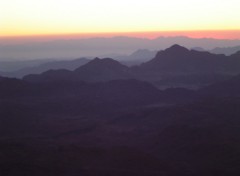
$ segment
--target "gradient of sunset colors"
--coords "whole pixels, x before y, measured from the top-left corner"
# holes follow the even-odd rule
[[[150,38],[155,34],[160,33],[171,36],[174,34],[185,34],[189,36],[202,37],[225,38],[240,38],[240,14],[239,10],[240,4],[240,0],[149,0],[97,0],[10,0],[2,0],[0,3],[0,37],[25,36],[32,36],[53,35],[57,36],[64,35],[84,35],[91,36],[91,34],[99,34],[106,35],[126,33],[125,34],[145,35]]]

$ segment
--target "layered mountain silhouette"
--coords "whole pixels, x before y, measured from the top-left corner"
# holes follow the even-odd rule
[[[134,52],[130,55],[126,56],[120,56],[112,57],[125,65],[130,66],[138,65],[144,62],[146,62],[152,59],[156,55],[157,51],[153,51],[146,49],[140,49]]]
[[[165,50],[159,51],[154,58],[138,66],[128,67],[110,58],[106,58],[102,59],[96,58],[72,71],[64,70],[51,70],[38,75],[29,75],[24,77],[24,80],[32,81],[32,82],[36,81],[59,80],[57,81],[63,80],[97,82],[121,79],[130,79],[132,78],[151,82],[160,87],[165,86],[175,86],[196,85],[196,86],[208,84],[227,79],[233,75],[240,73],[240,65],[239,52],[236,53],[230,56],[226,56],[222,54],[213,54],[208,52],[202,51],[190,50],[179,45],[175,45]]]
[[[82,66],[78,68],[73,71],[63,70],[54,70],[48,71],[38,75],[28,75],[23,78],[25,80],[33,82],[37,81],[56,80],[70,80],[81,81],[94,82],[107,81],[119,79],[127,79],[132,78],[128,67],[121,64],[119,62],[109,58],[99,59],[100,58],[95,58],[95,59]]]
[[[191,48],[196,46],[201,47],[207,50],[210,50],[215,47],[225,47],[227,46],[232,47],[240,45],[240,40],[215,39],[203,38],[198,39],[181,36],[171,37],[159,37],[155,39],[140,38],[132,37],[125,37],[121,37],[105,38],[91,38],[87,39],[65,40],[58,40],[46,42],[38,42],[22,44],[14,45],[8,45],[5,43],[1,43],[0,52],[1,53],[0,60],[7,59],[5,58],[15,59],[24,58],[28,59],[43,58],[63,58],[61,57],[70,58],[74,58],[87,56],[93,57],[105,55],[105,58],[108,54],[113,53],[122,55],[126,55],[141,48],[153,50],[165,49],[170,46],[176,43]]]
[[[228,64],[228,61],[224,55],[218,55],[212,54],[208,52],[204,52],[193,50],[189,50],[179,45],[173,45],[173,46],[165,50],[161,51],[159,51],[155,57],[151,60],[141,65],[140,68],[141,69],[148,71],[162,72],[183,73],[197,73],[218,72],[226,71],[225,67],[224,69],[225,64]]]
[[[86,58],[80,58],[78,59],[71,60],[55,61],[48,62],[38,65],[39,66],[29,67],[23,68],[16,71],[8,72],[1,72],[0,74],[3,76],[21,78],[29,74],[39,74],[47,71],[50,70],[62,69],[73,70],[89,62],[90,60]]]
[[[204,48],[200,47],[194,47],[192,48],[191,49],[191,50],[202,51],[206,51]]]
[[[182,46],[176,44],[165,50],[159,51],[154,58],[149,61],[137,66],[131,68],[137,78],[144,80],[149,81],[160,87],[163,87],[167,85],[171,87],[179,87],[179,86],[196,88],[219,81],[228,79],[233,75],[239,74],[240,66],[239,60],[239,55],[240,54],[236,53],[230,56],[226,56],[222,54],[213,54],[206,51],[202,51],[190,50]]]
[[[35,83],[42,82],[50,82],[67,81],[72,81],[76,80],[76,79],[72,71],[67,70],[63,69],[58,69],[60,70],[49,70],[40,74],[31,74],[23,77],[23,80],[25,80],[29,82],[37,82]]]
[[[209,52],[216,54],[224,54],[228,56],[229,56],[237,52],[238,51],[240,51],[240,46],[236,46],[232,47],[218,47],[211,50]]]

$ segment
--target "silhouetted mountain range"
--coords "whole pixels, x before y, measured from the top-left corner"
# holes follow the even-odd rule
[[[186,48],[179,45],[175,45],[165,50],[159,51],[154,58],[149,61],[144,63],[139,66],[133,67],[132,69],[138,79],[149,81],[161,87],[165,85],[173,86],[174,87],[178,86],[193,85],[202,85],[216,82],[217,81],[225,80],[233,75],[239,74],[240,66],[238,53],[228,56],[221,54],[220,55],[214,54],[204,51],[189,50]]]
[[[190,49],[192,50],[201,51],[205,51],[205,49],[201,47],[194,47]]]
[[[192,85],[199,86],[212,83],[230,78],[233,75],[240,73],[240,64],[239,53],[236,53],[230,56],[212,54],[204,51],[189,50],[186,48],[179,45],[175,45],[165,50],[159,51],[154,58],[138,66],[130,67],[125,66],[114,60],[109,58],[101,59],[97,58],[79,67],[73,71],[61,70],[51,70],[38,75],[29,75],[24,77],[24,80],[33,81],[34,83],[37,79],[38,81],[55,80],[69,80],[93,82],[97,82],[121,79],[130,79],[132,78],[151,82],[160,87],[163,86],[174,87],[179,86]]]
[[[112,53],[123,55],[127,55],[141,48],[153,50],[165,49],[174,44],[177,43],[188,48],[191,48],[196,46],[204,48],[205,50],[209,50],[213,49],[217,47],[234,47],[240,45],[240,40],[229,40],[211,39],[205,38],[199,39],[180,36],[178,37],[161,37],[154,39],[138,38],[124,37],[102,38],[79,39],[48,41],[50,42],[39,42],[22,44],[14,45],[6,45],[5,46],[3,42],[0,51],[1,55],[0,60],[7,58],[12,59],[17,59],[21,60],[21,58],[29,59],[40,58],[60,58],[64,57],[69,58],[78,58],[79,56],[84,57],[88,56],[92,57],[96,57],[104,55],[106,56]]]
[[[235,53],[229,56],[225,56],[221,54],[213,54],[206,51],[189,50],[186,48],[179,45],[175,45],[165,50],[159,51],[154,58],[155,51],[143,50],[139,50],[129,56],[118,58],[122,63],[126,63],[128,65],[134,64],[138,64],[142,62],[146,62],[140,66],[133,69],[131,67],[131,73],[135,74],[135,78],[139,78],[138,74],[140,74],[140,77],[144,77],[145,80],[149,78],[159,81],[160,80],[153,77],[162,77],[163,74],[167,75],[174,74],[208,74],[212,73],[217,74],[235,74],[239,73],[239,67],[240,63],[238,57],[239,59],[239,54]],[[74,70],[90,61],[84,58],[74,60],[66,61],[55,61],[42,64],[38,66],[26,68],[13,72],[1,72],[1,76],[17,77],[21,78],[22,77],[29,74],[38,74],[46,71],[52,69],[63,69]],[[124,61],[127,57],[130,61]],[[85,78],[88,73],[83,73],[85,74]]]
[[[50,70],[62,69],[73,70],[89,62],[91,60],[84,58],[80,58],[78,59],[70,60],[56,61],[46,62],[42,64],[32,67],[26,67],[16,71],[8,72],[0,72],[1,75],[3,76],[12,77],[21,78],[26,75],[31,74],[39,74],[44,72]]]
[[[0,175],[14,176],[18,175],[35,176],[74,176],[78,175],[85,176],[159,176],[163,175],[168,176],[184,175],[191,176],[213,176],[240,175],[240,156],[239,152],[240,144],[240,98],[240,52],[229,56],[212,54],[204,51],[190,50],[179,45],[174,45],[170,48],[158,52],[154,58],[138,66],[128,67],[110,58],[87,60],[79,60],[67,62],[52,63],[56,68],[65,66],[74,70],[63,69],[49,70],[40,74],[30,74],[21,79],[0,77]],[[189,90],[178,86],[186,83],[202,84],[206,87],[196,90]],[[155,86],[163,85],[173,87],[163,90],[159,89]],[[87,61],[83,66],[77,65]]]
[[[228,71],[227,67],[230,63],[229,59],[227,59],[227,57],[223,55],[218,55],[212,54],[208,52],[204,52],[193,50],[189,50],[181,46],[177,45],[173,45],[173,46],[165,50],[161,51],[159,51],[155,57],[151,60],[150,61],[145,63],[140,66],[140,69],[158,72],[187,73],[200,73],[217,72],[221,72]],[[228,70],[231,71],[236,71],[234,70]]]
[[[0,61],[0,70],[3,72],[12,72],[23,69],[29,67],[35,67],[45,63],[51,62],[55,60],[54,58],[50,59],[52,58],[45,58],[29,60],[12,60],[8,58],[7,57],[4,61]]]
[[[21,78],[29,74],[39,74],[49,70],[64,69],[70,70],[74,70],[90,61],[90,59],[84,58],[78,58],[80,59],[69,60],[71,59],[61,60],[56,60],[56,59],[52,61],[44,59],[40,60],[32,61],[10,61],[0,62],[0,65],[2,69],[0,69],[0,75],[8,77],[12,77]],[[145,49],[141,49],[143,50],[138,50],[130,55],[114,55],[113,58],[125,65],[125,64],[129,66],[134,65],[138,65],[153,58],[155,55],[157,51],[152,51]]]
[[[34,75],[34,74],[26,76],[22,79],[34,82],[37,80],[41,82],[41,81],[52,80],[50,81],[57,80],[71,80],[80,81],[78,80],[92,82],[106,81],[120,79],[126,79],[133,78],[130,74],[129,68],[128,67],[121,64],[119,62],[109,58],[100,59],[98,58],[93,59],[95,60],[90,61],[86,64],[78,68],[73,71],[65,70],[54,70],[48,71],[38,75]]]
[[[150,60],[156,55],[157,51],[153,51],[145,49],[140,49],[134,52],[130,55],[126,56],[120,56],[112,57],[115,59],[124,64],[129,66],[138,65],[144,62],[146,62]]]
[[[211,50],[209,52],[217,54],[224,54],[228,56],[229,56],[239,51],[240,51],[240,46],[234,46],[232,47],[218,47]]]
[[[201,51],[207,51],[214,54],[223,54],[227,56],[229,56],[236,53],[236,52],[240,51],[240,46],[233,46],[231,47],[217,47],[213,49],[209,50],[207,50],[201,47],[195,47],[191,48],[192,50]]]

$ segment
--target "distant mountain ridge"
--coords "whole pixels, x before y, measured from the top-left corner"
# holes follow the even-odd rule
[[[91,59],[83,58],[78,58],[80,59],[69,60],[57,61],[53,61],[44,63],[37,66],[31,67],[27,67],[16,71],[10,72],[0,72],[0,75],[10,77],[22,78],[24,76],[30,74],[39,74],[44,72],[50,70],[62,69],[73,70],[89,62],[90,60]]]
[[[229,56],[239,51],[240,51],[240,46],[235,46],[231,47],[217,47],[211,50],[208,51],[215,54],[224,54],[228,56]]]
[[[130,55],[124,56],[119,56],[113,57],[113,58],[126,65],[131,66],[138,65],[144,62],[146,62],[150,60],[156,55],[157,51],[154,51],[146,49],[140,49],[134,52]]]
[[[64,70],[48,71],[38,75],[29,75],[24,77],[24,80],[32,81],[57,80],[69,80],[93,82],[98,82],[122,79],[137,79],[145,81],[148,81],[157,85],[166,85],[170,84],[169,86],[173,85],[175,87],[180,85],[191,84],[200,85],[207,84],[226,79],[226,78],[240,73],[240,65],[239,52],[230,56],[226,56],[222,54],[215,54],[205,51],[190,50],[182,46],[175,44],[168,49],[159,51],[154,58],[138,66],[128,67],[110,58],[106,58],[102,59],[96,58],[90,61],[86,64],[79,67],[73,71]]]
[[[101,38],[78,39],[50,41],[48,42],[39,42],[23,44],[15,45],[6,45],[2,44],[0,48],[0,54],[1,52],[0,60],[5,58],[16,59],[23,58],[27,59],[42,58],[57,58],[62,57],[71,58],[84,57],[88,56],[93,57],[97,57],[103,55],[107,55],[111,53],[114,53],[123,55],[127,55],[141,48],[153,50],[165,49],[174,44],[177,43],[186,47],[191,48],[196,46],[204,48],[205,50],[209,50],[213,49],[217,47],[232,47],[240,45],[240,40],[228,40],[212,39],[204,38],[198,39],[181,36],[175,37],[161,37],[154,39],[141,38],[125,37]]]
[[[34,60],[12,61],[0,61],[0,67],[1,65],[0,72],[6,76],[15,77],[21,77],[27,74],[34,73],[40,73],[48,70],[49,69],[66,69],[73,70],[77,68],[79,66],[83,65],[89,61],[89,58],[69,59],[65,59],[57,60],[57,58],[53,59],[38,59]],[[103,58],[109,57],[114,59],[120,62],[125,65],[131,66],[138,65],[144,62],[146,62],[150,60],[156,56],[157,50],[141,49],[139,49],[129,55],[109,54],[105,55]],[[215,54],[224,54],[228,56],[232,55],[239,51],[240,51],[240,46],[234,46],[232,47],[218,47],[211,50],[207,50],[201,47],[193,47],[189,50],[201,51],[204,52],[209,52]]]
[[[109,58],[99,59],[100,58],[96,58],[83,65],[73,71],[72,71],[61,69],[63,70],[54,70],[48,71],[38,75],[31,74],[24,77],[23,79],[26,80],[35,82],[36,80],[40,81],[51,80],[72,80],[79,81],[96,82],[107,81],[119,79],[126,79],[133,78],[131,75],[128,67],[121,64],[119,62]]]
[[[236,52],[240,51],[240,46],[234,46],[230,47],[217,47],[210,50],[205,49],[201,47],[195,47],[191,48],[192,50],[201,51],[207,51],[214,54],[223,54],[227,56],[229,56],[236,53]]]
[[[190,50],[186,48],[176,44],[165,50],[159,51],[155,57],[151,60],[147,62],[140,65],[139,69],[150,71],[160,72],[185,73],[211,73],[216,72],[214,73],[220,72],[218,73],[225,72],[239,72],[240,68],[240,59],[237,53],[230,56],[226,56],[222,54],[213,54],[206,51],[202,51]]]

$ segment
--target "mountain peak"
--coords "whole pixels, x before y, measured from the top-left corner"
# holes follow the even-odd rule
[[[82,80],[92,82],[106,81],[118,79],[127,79],[131,77],[131,75],[129,75],[129,69],[127,66],[123,65],[117,61],[110,58],[98,59],[100,58],[95,58],[95,59],[80,67],[75,70],[74,72],[80,80]]]
[[[95,65],[99,67],[100,66],[108,66],[119,65],[124,66],[117,61],[113,59],[109,58],[105,58],[101,59],[97,57],[96,58],[86,64],[85,66],[94,66],[92,65],[96,66]]]
[[[176,44],[173,45],[165,50],[165,51],[176,52],[183,52],[190,51],[188,49],[180,45]]]
[[[95,61],[99,61],[101,59],[97,57],[96,57],[92,60]]]
[[[175,44],[170,47],[164,50],[158,52],[156,56],[154,57],[157,58],[168,57],[175,58],[179,58],[180,56],[184,56],[189,54],[190,52],[191,51],[186,48],[177,44]]]

